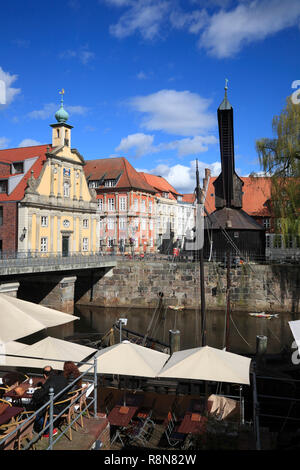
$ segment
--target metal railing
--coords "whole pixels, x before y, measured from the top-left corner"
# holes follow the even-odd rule
[[[33,446],[46,432],[49,432],[49,440],[48,447],[44,450],[52,450],[55,443],[60,440],[80,417],[93,405],[93,412],[94,418],[97,418],[97,358],[95,354],[92,362],[78,362],[77,365],[84,364],[89,366],[87,370],[58,393],[55,395],[52,386],[49,390],[49,400],[37,410],[32,413],[8,434],[0,440],[0,450],[2,445],[20,431],[34,418],[35,420],[42,412],[43,416],[47,408],[49,411],[49,417],[48,421],[41,431],[34,434],[34,436],[21,450],[27,450]],[[85,379],[87,384],[87,389],[83,391],[75,400],[79,402],[80,397],[84,395],[89,387],[93,387],[93,397],[91,397],[88,404],[80,411],[76,413],[76,417],[59,433],[55,439],[53,437],[54,423],[58,421],[64,413],[68,412],[69,408],[75,403],[68,403],[66,407],[54,416],[54,405],[57,401],[64,400],[60,397],[71,391],[75,384],[80,381],[85,377],[93,374],[93,381],[91,378]],[[64,360],[53,359],[49,358],[33,358],[45,360],[45,365],[48,361],[65,362]],[[28,356],[20,356],[14,355],[12,357],[32,358]],[[12,355],[7,354],[7,356],[12,356]]]
[[[0,268],[8,268],[17,267],[21,268],[38,266],[49,267],[67,267],[72,265],[83,266],[95,265],[110,262],[114,262],[116,259],[114,254],[98,252],[71,252],[66,255],[62,253],[53,253],[49,252],[45,253],[37,252],[7,252],[0,255]]]

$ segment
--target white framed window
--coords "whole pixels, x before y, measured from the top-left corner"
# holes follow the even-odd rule
[[[266,234],[266,248],[270,248],[271,244],[270,243],[270,234]]]
[[[40,246],[40,251],[44,253],[48,251],[48,238],[46,237],[41,237]]]
[[[108,198],[108,210],[110,211],[114,211],[115,209],[115,199],[113,198]]]
[[[113,247],[113,237],[108,237],[107,240],[107,246],[109,247]]]
[[[108,217],[107,222],[107,227],[109,230],[113,230],[114,228],[114,218],[110,217]]]
[[[162,195],[164,198],[169,198],[169,193],[167,192],[163,192]]]
[[[153,221],[154,220],[150,219],[149,224],[149,229],[152,230],[153,230]]]
[[[287,249],[293,248],[293,239],[292,235],[287,235],[285,242],[285,245]]]
[[[143,198],[141,201],[141,211],[144,212],[146,211],[146,202]]]
[[[48,216],[41,216],[41,226],[43,227],[47,227],[48,225]]]
[[[88,228],[89,224],[88,225],[89,220],[87,219],[83,219],[83,228]]]
[[[152,213],[153,206],[152,201],[149,201],[148,208],[149,206],[149,213]]]
[[[153,247],[153,238],[151,237],[150,236],[149,241],[150,247]]]
[[[115,186],[116,180],[114,179],[108,179],[110,180],[105,180],[104,185],[106,187],[111,187]]]
[[[137,211],[138,211],[138,200],[136,197],[134,200],[134,210]]]
[[[275,234],[273,240],[273,248],[282,248],[282,236],[278,234]]]
[[[265,229],[269,229],[270,227],[270,218],[263,218],[263,225]]]
[[[63,185],[64,195],[64,197],[70,197],[70,183],[66,181],[65,181]]]
[[[89,246],[89,242],[88,238],[84,237],[83,239],[82,246],[83,251],[88,251]]]
[[[124,217],[120,217],[119,220],[119,226],[120,230],[122,230],[126,229],[126,218]]]
[[[141,228],[142,230],[146,230],[146,219],[144,218],[142,218],[141,223]]]
[[[119,210],[122,211],[126,211],[126,206],[127,198],[125,197],[120,197],[119,200]]]
[[[98,208],[100,211],[103,211],[103,200],[101,197],[97,202]]]

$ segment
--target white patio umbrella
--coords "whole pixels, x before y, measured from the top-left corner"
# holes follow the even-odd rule
[[[67,341],[51,337],[47,337],[40,341],[39,341],[32,345],[26,345],[21,349],[14,353],[6,353],[9,354],[15,354],[15,356],[3,356],[2,364],[6,366],[33,368],[38,368],[42,369],[45,365],[50,365],[55,369],[62,370],[63,368],[64,362],[56,361],[58,359],[62,361],[69,361],[78,362],[85,359],[89,356],[97,351],[97,349],[92,348]],[[20,356],[31,356],[29,357],[18,357]]]
[[[295,346],[299,347],[298,348],[298,352],[300,355],[300,320],[295,320],[297,321],[290,321],[288,322],[292,333],[295,340]],[[293,361],[293,358],[292,359]],[[297,358],[296,359],[297,361]]]
[[[170,356],[169,355],[155,350],[138,345],[125,340],[120,343],[101,350],[97,353],[97,372],[101,374],[110,374],[130,376],[149,377],[155,377],[159,371]],[[83,364],[79,369],[83,371],[87,370],[88,366]]]
[[[0,294],[0,342],[4,343],[21,338],[43,329],[71,322],[80,318],[73,315],[60,312],[56,310],[37,304],[8,296],[4,294]]]
[[[158,374],[157,377],[198,380],[236,383],[239,384],[250,384],[250,365],[251,359],[229,352],[207,346],[203,347],[184,350],[173,353],[171,357]]]
[[[106,348],[97,353],[97,373],[104,374],[124,375],[125,376],[150,377],[154,378],[163,365],[169,357],[169,355],[149,348],[132,343],[126,340],[122,342]],[[86,371],[89,366],[83,365],[79,368],[81,372]],[[124,406],[126,403],[126,384],[123,400]]]

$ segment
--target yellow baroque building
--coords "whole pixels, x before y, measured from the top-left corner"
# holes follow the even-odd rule
[[[18,252],[26,252],[52,254],[59,254],[66,256],[75,253],[85,254],[99,251],[99,220],[97,213],[96,191],[89,189],[83,168],[85,164],[83,157],[77,150],[71,148],[71,134],[72,126],[66,123],[69,114],[64,110],[62,98],[61,108],[55,115],[57,123],[51,125],[52,129],[52,144],[46,147],[46,151],[39,153],[28,177],[24,196],[20,201],[18,207]]]

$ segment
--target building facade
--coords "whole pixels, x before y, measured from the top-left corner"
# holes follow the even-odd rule
[[[10,175],[5,178],[1,177],[2,185],[6,181],[7,192],[1,192],[1,199],[0,203],[3,208],[3,227],[7,227],[8,221],[6,217],[8,212],[6,208],[7,203],[15,204],[15,219],[11,225],[15,227],[13,242],[15,250],[25,253],[58,254],[66,256],[74,252],[86,253],[98,251],[99,239],[96,194],[89,190],[83,168],[86,162],[77,150],[71,148],[71,133],[72,127],[67,123],[68,115],[64,109],[62,100],[61,107],[55,116],[57,123],[51,125],[52,129],[52,143],[47,145],[5,150],[0,151],[0,160],[10,162],[11,172],[17,162],[19,173]],[[8,246],[8,241],[2,242],[3,250]]]
[[[124,157],[115,158],[88,160],[84,169],[89,187],[97,192],[97,199],[100,230],[100,242],[99,249],[104,252],[127,253],[147,253],[155,251],[156,216],[154,190],[131,165]]]
[[[142,172],[142,175],[147,183],[151,185],[155,190],[157,222],[157,228],[156,237],[158,250],[164,253],[173,254],[173,248],[183,248],[186,239],[191,237],[191,232],[195,225],[195,206],[193,198],[189,195],[180,194],[165,178],[155,175]]]

